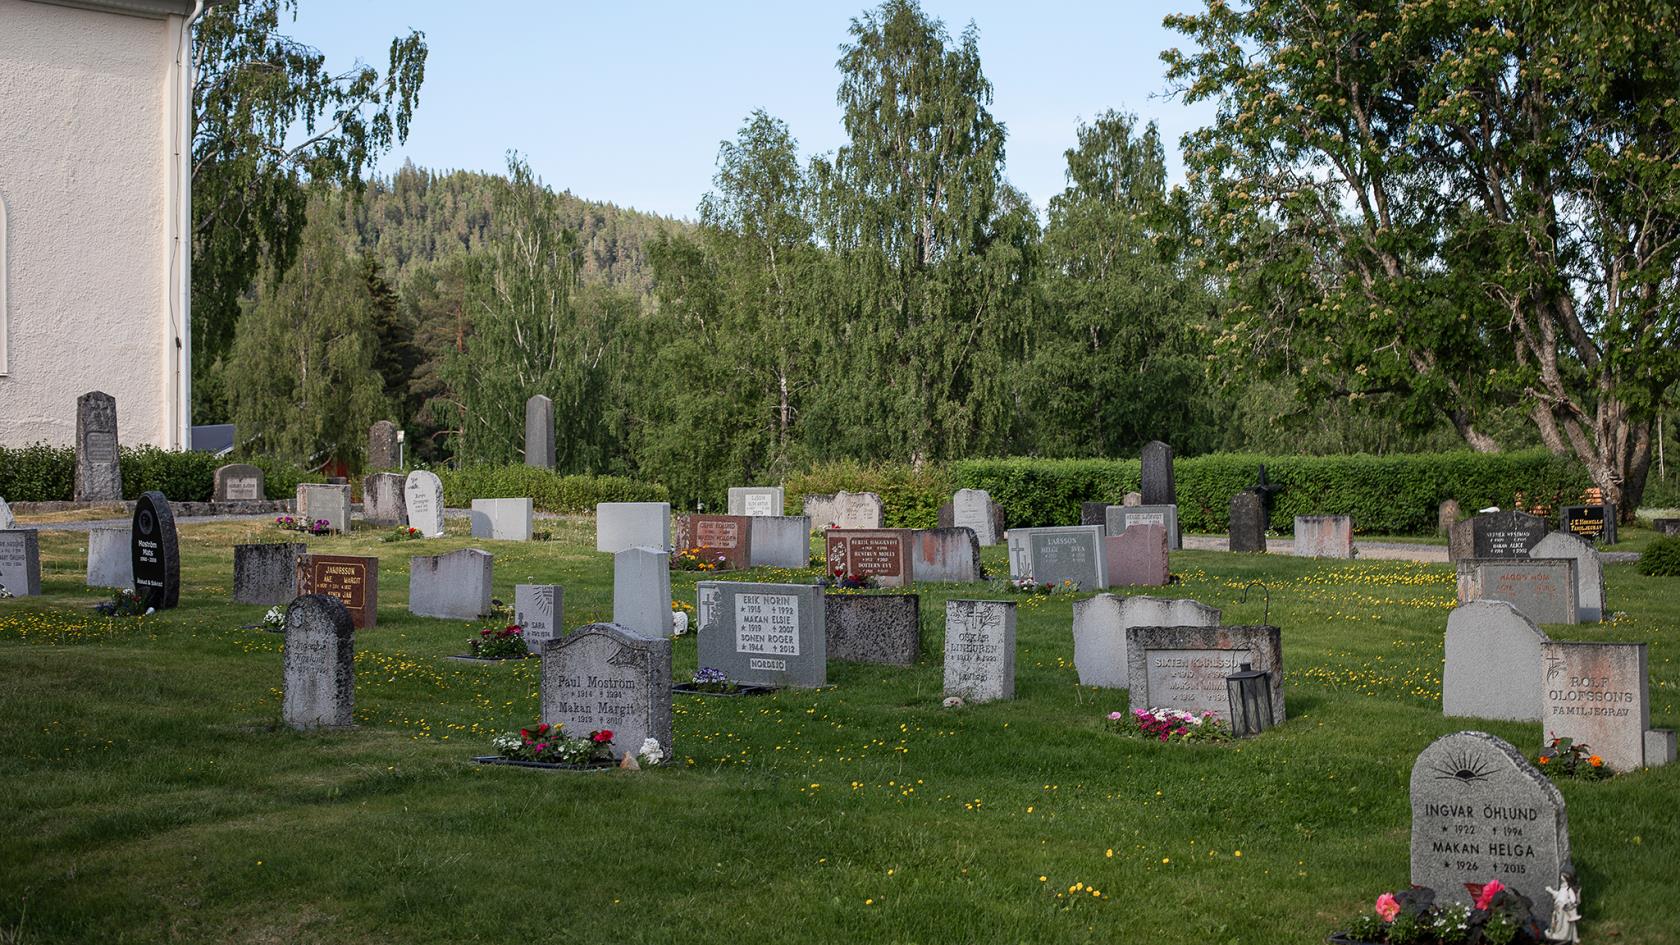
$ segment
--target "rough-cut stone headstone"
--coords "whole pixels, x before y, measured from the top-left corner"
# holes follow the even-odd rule
[[[1168,444],[1158,441],[1151,441],[1143,447],[1141,455],[1141,489],[1144,505],[1167,505],[1176,504],[1176,493],[1174,481],[1173,450]]]
[[[1570,558],[1542,559],[1473,559],[1456,561],[1458,576],[1458,600],[1460,604],[1478,600],[1499,600],[1508,602],[1537,624],[1578,623],[1579,617],[1577,562]]]
[[[711,515],[690,514],[676,516],[676,547],[679,553],[697,552],[704,561],[716,562],[720,570],[737,570],[752,567],[752,523],[750,517],[738,515]]]
[[[1631,771],[1649,763],[1645,756],[1645,736],[1650,727],[1647,643],[1606,643],[1548,642],[1542,648],[1543,695],[1542,737],[1567,737],[1586,747],[1613,771]]]
[[[1124,597],[1104,593],[1073,603],[1074,664],[1081,685],[1123,689],[1129,686],[1130,667],[1127,648],[1127,630],[1133,627],[1182,626],[1218,627],[1221,620],[1221,610],[1192,600],[1142,596]]]
[[[1553,532],[1544,537],[1532,550],[1532,557],[1539,559],[1571,558],[1576,562],[1578,618],[1581,622],[1601,622],[1607,615],[1607,609],[1602,558],[1589,542],[1567,532]]]
[[[426,470],[416,470],[407,475],[404,488],[404,502],[407,524],[429,538],[441,537],[444,533],[444,503],[441,479],[436,474]]]
[[[920,615],[918,594],[877,595],[830,594],[825,596],[826,649],[827,659],[905,666],[913,665],[920,657]]]
[[[1127,492],[1122,499],[1122,506],[1132,507],[1144,505],[1142,492]]]
[[[784,489],[780,486],[773,487],[731,487],[728,492],[728,514],[734,516],[782,516],[784,512]]]
[[[1562,511],[1563,531],[1580,537],[1595,544],[1613,544],[1617,542],[1616,507],[1612,502],[1598,505],[1565,506]]]
[[[1455,550],[1468,550],[1468,555],[1454,555],[1454,561],[1460,557],[1487,558],[1528,558],[1532,549],[1549,530],[1544,519],[1518,511],[1501,512],[1479,514],[1456,525],[1453,534],[1459,539],[1454,544]]]
[[[552,399],[539,393],[527,399],[525,411],[524,448],[524,462],[526,466],[548,469],[556,468],[556,451],[554,409]]]
[[[1450,717],[1463,716],[1532,722],[1541,718],[1541,697],[1536,684],[1541,668],[1541,648],[1549,640],[1531,620],[1507,602],[1486,600],[1463,604],[1449,613],[1445,634],[1442,697],[1443,713]]]
[[[340,600],[324,595],[304,595],[293,600],[288,607],[285,621],[283,720],[294,729],[339,728],[353,726],[354,690],[354,626],[350,615]]]
[[[1016,603],[1012,601],[974,600],[948,600],[946,604],[944,663],[944,693],[948,696],[958,696],[970,703],[1014,699],[1015,667]]]
[[[1254,491],[1242,491],[1233,496],[1229,505],[1229,551],[1243,553],[1265,553],[1267,549],[1265,532],[1267,525],[1264,499]]]
[[[748,685],[820,687],[826,684],[826,609],[821,588],[810,585],[768,584],[728,582],[701,582],[697,648],[699,665],[720,670],[732,681]]]
[[[908,586],[916,577],[913,570],[912,531],[908,529],[850,530],[836,528],[825,532],[825,561],[828,574],[857,578],[875,577],[881,587]]]
[[[952,527],[964,527],[972,529],[980,545],[984,547],[998,544],[1001,539],[1001,531],[997,525],[999,510],[986,491],[978,489],[960,489],[954,495],[952,502]]]
[[[808,495],[804,497],[804,514],[811,518],[813,530],[822,531],[832,527],[843,529],[877,530],[882,528],[884,523],[884,508],[880,496],[871,492],[851,493],[843,490],[833,495]]]
[[[761,566],[789,569],[809,567],[811,559],[810,544],[810,521],[806,516],[751,515],[750,520],[750,565],[756,567]]]
[[[1132,526],[1152,524],[1163,526],[1170,550],[1181,550],[1181,535],[1178,520],[1178,509],[1176,505],[1149,506],[1145,505],[1117,506],[1106,506],[1104,523],[1106,535],[1117,536]]]
[[[614,554],[613,622],[646,637],[670,637],[672,633],[672,606],[669,554],[662,548],[631,548]]]
[[[349,613],[355,627],[359,629],[372,628],[377,624],[379,558],[370,556],[304,554],[297,557],[296,587],[301,595],[322,594],[338,599]]]
[[[1355,556],[1353,541],[1353,524],[1350,516],[1336,515],[1320,516],[1296,516],[1294,520],[1294,556],[1304,557],[1350,559]]]
[[[0,585],[15,597],[33,596],[41,594],[38,529],[10,529],[0,531]]]
[[[1133,525],[1120,535],[1104,536],[1103,541],[1107,586],[1114,587],[1167,585],[1170,578],[1166,530],[1162,525]]]
[[[180,588],[180,573],[178,539],[172,508],[162,492],[147,491],[137,501],[132,523],[131,566],[134,579],[134,589],[149,607],[161,610],[177,606]]]
[[[0,530],[9,530],[16,527],[15,519],[8,505],[3,498],[0,498]]]
[[[1531,900],[1542,917],[1551,900],[1545,888],[1558,886],[1560,873],[1571,864],[1565,801],[1557,789],[1508,743],[1488,733],[1467,731],[1439,737],[1419,754],[1411,773],[1411,884],[1433,888],[1436,904],[1471,904],[1483,885],[1494,879]]]
[[[1081,502],[1081,512],[1080,525],[1106,525],[1106,511],[1109,506],[1108,502]]]
[[[616,553],[631,547],[671,548],[672,544],[671,519],[671,505],[664,502],[611,502],[596,505],[597,527],[597,541],[596,548],[597,552]]]
[[[396,424],[389,420],[380,420],[371,425],[369,433],[369,444],[366,469],[374,470],[400,469],[399,449]]]
[[[1459,503],[1453,499],[1447,499],[1438,504],[1438,516],[1437,535],[1446,536],[1450,534],[1452,529],[1462,518],[1462,512]]]
[[[1096,526],[1068,526],[1011,530],[1006,536],[1018,536],[1024,541],[1029,569],[1027,576],[1039,584],[1061,584],[1069,581],[1086,591],[1099,590],[1107,586],[1103,550],[1103,528]]]
[[[384,472],[370,474],[363,480],[363,518],[370,523],[382,526],[404,526],[409,522],[406,504],[406,478],[400,473]]]
[[[911,571],[915,581],[935,583],[967,583],[982,580],[982,574],[979,543],[971,530],[965,527],[918,529],[913,531],[910,544],[912,564]]]
[[[409,609],[414,615],[454,619],[472,620],[491,611],[493,559],[490,553],[477,549],[462,549],[450,553],[434,556],[410,557]]]
[[[218,501],[266,501],[263,470],[253,464],[229,464],[217,468],[214,473],[213,500]]]
[[[515,586],[514,620],[516,625],[520,626],[529,652],[540,654],[543,644],[564,634],[564,593],[561,585],[541,585],[519,584]]]
[[[297,519],[307,523],[325,521],[329,529],[344,533],[350,529],[351,515],[351,490],[348,485],[308,483],[301,483],[297,486],[295,505]]]
[[[1226,678],[1246,663],[1270,676],[1273,721],[1280,724],[1285,720],[1284,680],[1280,630],[1271,626],[1192,627],[1134,626],[1126,630],[1130,704],[1135,707],[1175,708],[1196,713],[1211,711],[1228,724],[1231,717]]]
[[[109,502],[122,500],[122,488],[118,444],[118,427],[115,397],[95,390],[83,395],[77,400],[76,461],[74,476],[74,500],[80,502]]]
[[[671,679],[671,641],[664,638],[647,638],[617,624],[600,623],[583,626],[562,639],[547,642],[541,652],[541,708],[544,721],[561,724],[564,735],[583,738],[593,731],[611,730],[614,757],[635,756],[647,738],[656,739],[668,759],[672,749]]]
[[[234,545],[233,601],[237,603],[266,605],[283,604],[298,596],[297,579],[299,560],[307,554],[307,545],[303,543],[260,543]]]
[[[526,497],[517,498],[473,499],[471,505],[471,533],[473,537],[497,540],[530,541],[532,532],[533,500]]]
[[[93,526],[88,533],[86,584],[90,587],[99,587],[129,589],[133,587],[132,552],[132,526]]]

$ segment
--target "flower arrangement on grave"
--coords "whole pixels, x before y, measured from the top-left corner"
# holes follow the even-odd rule
[[[412,527],[398,526],[393,531],[382,537],[381,542],[397,542],[421,539],[425,536],[418,529]]]
[[[14,598],[15,595],[2,584],[0,584],[0,599],[9,599]]]
[[[1213,712],[1206,711],[1199,714],[1179,709],[1151,707],[1134,709],[1127,713],[1115,711],[1109,713],[1106,720],[1109,728],[1123,735],[1154,739],[1158,741],[1223,741],[1232,739],[1230,727]]]
[[[583,737],[573,737],[565,734],[561,723],[542,723],[532,728],[523,728],[517,733],[507,733],[493,737],[492,744],[498,756],[506,759],[560,764],[583,765],[595,761],[610,761],[612,757],[612,744],[613,732],[609,730],[596,730]]]
[[[288,515],[276,517],[275,523],[279,529],[301,532],[316,536],[325,535],[331,531],[331,523],[324,519],[309,520],[296,518],[293,516]]]
[[[110,600],[94,605],[96,612],[108,617],[121,617],[142,616],[150,612],[151,608],[146,605],[143,598],[132,589],[113,590]]]
[[[694,690],[716,693],[732,693],[737,691],[742,687],[737,683],[729,680],[725,673],[720,670],[710,667],[700,667],[694,674],[690,685]]]
[[[1371,910],[1355,919],[1346,930],[1331,937],[1333,942],[1366,943],[1373,945],[1535,945],[1546,941],[1545,932],[1534,918],[1530,900],[1494,879],[1474,889],[1474,903],[1437,906],[1434,890],[1420,886],[1396,893],[1382,893]]]
[[[1568,737],[1559,737],[1554,735],[1535,759],[1536,766],[1554,780],[1576,779],[1583,780],[1603,780],[1609,778],[1612,773],[1599,755],[1593,754],[1586,743],[1579,743]]]
[[[478,659],[492,660],[525,658],[530,655],[523,634],[523,628],[516,624],[510,624],[502,628],[486,627],[481,629],[476,637],[469,639],[470,655]]]
[[[680,571],[699,572],[720,570],[727,561],[727,554],[720,552],[712,551],[699,547],[691,547],[678,552],[671,557],[671,569]]]
[[[262,625],[267,628],[280,629],[284,627],[286,619],[286,607],[282,605],[274,605],[267,611],[262,619]]]
[[[823,587],[831,587],[839,589],[873,589],[879,587],[879,580],[873,576],[865,576],[847,573],[842,569],[837,569],[821,581]]]
[[[636,754],[643,766],[657,766],[665,761],[666,755],[663,747],[658,740],[652,737],[647,737]]]

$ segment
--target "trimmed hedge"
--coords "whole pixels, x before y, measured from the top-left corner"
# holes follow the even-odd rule
[[[937,526],[938,513],[942,504],[949,501],[955,488],[947,466],[925,465],[919,469],[903,464],[866,465],[849,461],[820,465],[804,473],[791,476],[783,483],[788,514],[803,515],[804,496],[808,494],[832,494],[842,490],[854,492],[865,491],[877,493],[883,500],[885,527],[932,528]]]
[[[596,504],[602,502],[668,502],[668,491],[662,485],[613,476],[561,475],[550,470],[520,465],[484,466],[433,470],[442,480],[446,506],[458,508],[468,507],[474,498],[532,497],[534,509],[559,513],[593,512]]]
[[[201,452],[176,452],[149,446],[137,448],[121,447],[118,454],[124,499],[136,499],[145,491],[156,490],[175,501],[210,501],[213,495],[215,468],[236,461]],[[41,443],[19,448],[0,447],[0,496],[9,502],[70,501],[74,498],[75,453],[73,447],[52,447]],[[265,492],[270,498],[285,499],[294,495],[297,482],[320,481],[324,478],[266,458],[244,460],[265,469]]]

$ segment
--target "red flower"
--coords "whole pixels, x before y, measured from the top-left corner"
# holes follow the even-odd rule
[[[522,634],[522,627],[518,625],[509,625],[505,632],[509,634]]]
[[[1496,879],[1484,885],[1477,894],[1474,905],[1477,910],[1487,910],[1496,894],[1507,888]]]
[[[600,730],[591,733],[591,740],[597,744],[604,744],[611,741],[614,733],[610,730]]]
[[[538,732],[543,733],[548,731],[550,727],[549,723],[541,723],[538,727]]]
[[[489,628],[485,628],[480,631],[481,635],[486,637],[490,635],[493,631]]]
[[[525,739],[530,739],[530,733],[528,729],[521,728],[520,733],[521,737]]]

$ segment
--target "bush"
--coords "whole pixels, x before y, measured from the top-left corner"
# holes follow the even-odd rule
[[[136,448],[122,447],[118,453],[123,498],[136,499],[143,491],[158,490],[173,501],[209,501],[213,494],[215,469],[229,461],[204,452],[176,452],[149,446]],[[54,447],[39,443],[21,448],[0,447],[0,497],[10,502],[71,501],[74,496],[75,452],[73,447]],[[292,496],[299,481],[322,481],[322,476],[305,472],[288,464],[262,457],[243,460],[264,469],[266,495],[283,500]]]
[[[159,491],[172,501],[209,501],[213,495],[215,469],[225,462],[213,454],[204,452],[176,452],[149,446],[134,449],[124,448],[120,451],[120,464],[124,498],[132,500],[149,491]]]
[[[73,492],[75,457],[73,447],[52,447],[40,442],[29,446],[13,448],[0,446],[0,497],[10,502],[24,502],[70,500]]]
[[[1675,537],[1663,537],[1652,540],[1642,553],[1638,565],[1638,570],[1642,575],[1671,577],[1680,576],[1680,536]]]
[[[936,528],[940,506],[949,501],[955,488],[946,467],[929,464],[918,469],[904,464],[881,464],[866,466],[856,462],[838,462],[818,466],[806,472],[789,477],[783,485],[788,514],[803,514],[803,497],[812,494],[831,494],[843,490],[853,492],[875,492],[883,501],[885,527]]]
[[[559,513],[592,512],[596,504],[603,502],[650,502],[669,501],[665,486],[613,476],[562,475],[546,469],[521,465],[504,466],[473,466],[454,470],[444,469],[434,470],[443,482],[446,506],[460,508],[469,507],[474,498],[531,497],[534,509]]]

